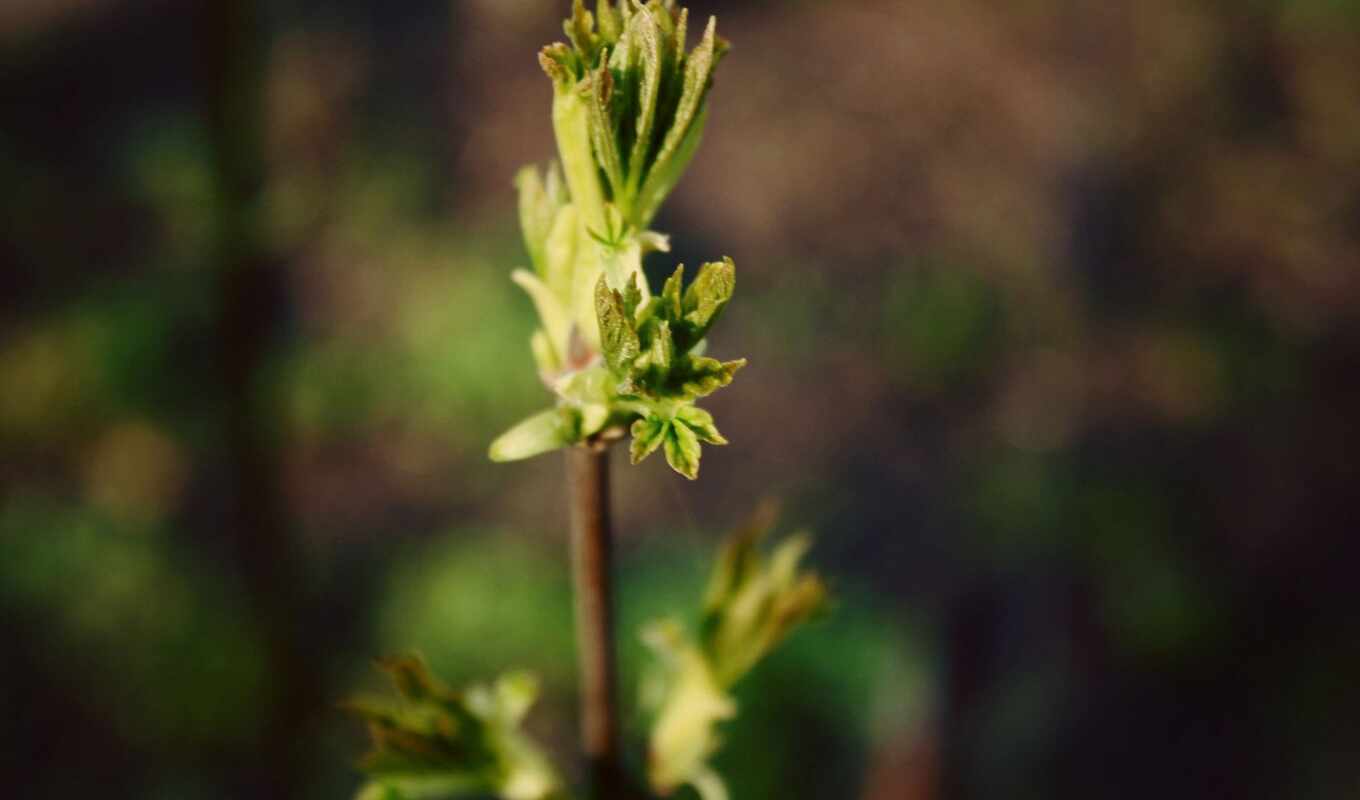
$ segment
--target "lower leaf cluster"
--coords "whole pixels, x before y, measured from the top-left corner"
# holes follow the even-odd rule
[[[401,657],[379,662],[397,688],[397,698],[356,698],[345,707],[367,721],[373,746],[359,764],[371,779],[360,791],[357,800],[429,800],[474,794],[494,794],[506,800],[560,800],[562,783],[542,752],[519,728],[522,718],[537,697],[537,682],[525,673],[509,673],[490,686],[475,686],[459,693],[441,683],[418,657]]]
[[[622,290],[610,287],[606,274],[600,274],[595,287],[595,308],[600,344],[598,359],[554,377],[551,385],[558,399],[557,407],[529,417],[498,438],[491,446],[490,457],[498,462],[525,458],[602,435],[632,433],[631,460],[636,464],[660,448],[672,469],[693,480],[698,474],[702,444],[726,445],[710,413],[697,407],[696,401],[731,383],[736,373],[747,363],[744,359],[721,361],[704,355],[706,335],[730,300],[735,287],[735,267],[731,259],[704,264],[689,287],[682,292],[684,266],[678,267],[658,296],[650,297],[639,287],[635,271]]]
[[[767,505],[727,540],[712,571],[696,637],[674,618],[654,621],[642,633],[656,660],[642,688],[642,704],[652,713],[647,755],[647,780],[653,792],[665,797],[681,786],[690,785],[703,800],[728,800],[725,784],[709,763],[721,744],[719,725],[737,716],[737,704],[730,694],[731,688],[795,629],[825,606],[827,589],[819,577],[799,567],[810,542],[805,534],[790,536],[767,551],[759,545],[775,524],[773,509]],[[355,800],[431,800],[490,795],[507,800],[568,800],[569,790],[540,748],[520,729],[523,718],[537,697],[537,683],[525,673],[509,673],[491,684],[455,691],[434,677],[419,657],[401,657],[379,662],[396,687],[396,697],[358,698],[346,707],[367,722],[373,747],[359,764],[370,778]]]
[[[775,523],[773,507],[764,507],[725,543],[710,580],[697,639],[690,636],[679,622],[668,618],[651,624],[643,636],[657,658],[657,666],[643,699],[655,712],[648,753],[649,780],[656,791],[664,795],[680,785],[690,784],[706,800],[721,800],[727,796],[723,784],[707,762],[722,744],[717,725],[735,716],[738,708],[728,691],[797,627],[825,607],[827,591],[819,576],[800,570],[800,563],[811,542],[804,533],[787,537],[766,554],[759,545]]]

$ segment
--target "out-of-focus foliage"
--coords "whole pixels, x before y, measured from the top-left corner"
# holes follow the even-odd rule
[[[522,532],[502,529],[485,532],[452,526],[441,531],[440,539],[417,551],[393,559],[376,613],[379,629],[378,652],[395,652],[418,643],[440,674],[459,682],[470,682],[511,665],[526,664],[542,677],[548,690],[567,694],[574,685],[574,645],[571,631],[569,578],[557,553],[524,542]]]
[[[490,686],[476,685],[461,692],[450,689],[430,673],[423,660],[413,657],[387,659],[379,665],[390,675],[399,698],[361,697],[351,700],[346,708],[367,721],[373,747],[359,765],[373,780],[357,794],[357,800],[431,800],[491,792],[507,800],[540,800],[561,796],[561,781],[538,746],[520,730],[520,724],[539,693],[536,679],[526,673],[505,674]]]
[[[689,635],[680,622],[671,617],[650,623],[643,635],[659,664],[645,687],[643,703],[655,713],[648,749],[648,777],[654,789],[666,796],[684,783],[693,786],[705,800],[727,798],[725,784],[708,763],[721,744],[716,725],[735,716],[738,706],[727,692],[796,627],[824,606],[827,589],[817,575],[800,570],[799,563],[811,542],[805,534],[796,534],[779,543],[767,556],[758,546],[776,522],[772,507],[765,507],[727,540],[715,564],[704,601],[698,636]]]
[[[158,747],[183,738],[226,745],[238,743],[255,720],[265,679],[257,637],[228,603],[225,586],[186,571],[187,563],[164,547],[163,532],[139,522],[122,519],[102,508],[65,506],[53,498],[14,493],[0,515],[0,557],[6,580],[0,583],[0,600],[16,620],[43,619],[49,648],[30,657],[40,658],[51,677],[98,710],[107,725],[129,744]],[[6,707],[21,702],[18,696],[10,696]],[[213,686],[212,693],[203,693],[202,684]]]

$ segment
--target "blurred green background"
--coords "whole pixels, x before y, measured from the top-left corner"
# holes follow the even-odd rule
[[[750,677],[719,764],[738,798],[1356,797],[1360,736],[1357,472],[1360,426],[1360,5],[1350,0],[1268,0],[695,2],[691,14],[716,13],[734,49],[719,71],[705,145],[656,227],[672,233],[680,261],[734,256],[742,283],[712,349],[752,363],[712,404],[733,447],[709,450],[697,485],[670,474],[660,459],[616,471],[622,641],[631,730],[642,621],[695,603],[715,541],[767,495],[784,500],[784,529],[810,528],[839,604]],[[353,791],[363,730],[334,710],[337,698],[370,684],[373,655],[416,649],[455,682],[529,666],[547,689],[530,726],[569,759],[575,709],[560,458],[493,466],[484,457],[491,436],[545,402],[527,349],[533,311],[507,278],[523,262],[510,179],[518,165],[551,157],[550,90],[533,57],[558,31],[566,0],[175,2],[171,0],[6,0],[0,11],[0,765],[8,794],[25,798],[336,798]]]

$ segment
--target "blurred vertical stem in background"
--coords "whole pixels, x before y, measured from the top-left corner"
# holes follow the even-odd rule
[[[202,92],[212,148],[215,189],[213,267],[219,284],[218,355],[223,383],[219,409],[229,462],[230,500],[224,526],[233,543],[237,569],[248,589],[253,619],[267,646],[270,684],[269,710],[260,730],[250,797],[291,798],[300,796],[308,723],[325,694],[310,666],[303,614],[301,563],[289,530],[277,456],[277,439],[269,421],[276,418],[260,383],[279,319],[278,263],[264,239],[260,207],[265,184],[263,90],[267,47],[261,5],[250,0],[220,0],[206,4],[199,12]]]
[[[611,564],[612,540],[609,488],[609,452],[606,444],[588,443],[566,449],[566,455],[576,627],[582,708],[580,730],[591,790],[599,800],[612,800],[623,796],[624,780],[619,758]]]

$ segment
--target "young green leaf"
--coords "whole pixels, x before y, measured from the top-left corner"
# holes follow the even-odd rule
[[[715,425],[712,415],[707,411],[691,404],[678,409],[676,413],[676,420],[690,428],[701,442],[717,445],[725,445],[729,442],[720,434]]]
[[[628,163],[628,180],[624,195],[631,200],[640,186],[642,178],[648,165],[646,160],[652,147],[654,126],[663,66],[663,50],[660,42],[661,32],[658,28],[658,18],[663,17],[669,19],[669,14],[658,8],[647,8],[644,13],[636,14],[630,22],[630,30],[640,52],[642,72],[637,94],[638,111],[634,125],[634,141]]]
[[[571,197],[583,224],[587,230],[604,230],[607,225],[604,194],[599,179],[599,168],[595,159],[591,138],[590,101],[569,87],[563,88],[559,85],[559,90],[554,92],[553,111],[553,126],[563,170]]]
[[[706,396],[721,388],[730,384],[736,372],[746,365],[746,359],[738,359],[724,362],[705,356],[696,357],[688,356],[676,370],[681,392],[684,397],[697,398]]]
[[[530,345],[540,379],[546,382],[562,369],[562,363],[556,351],[549,338],[543,330],[537,330],[530,336]]]
[[[566,359],[565,346],[568,341],[572,320],[558,298],[537,275],[521,269],[512,272],[511,279],[529,295],[537,311],[545,333],[555,349],[558,362]]]
[[[607,42],[617,42],[622,32],[623,19],[619,11],[615,9],[612,0],[597,0],[595,15],[601,37]]]
[[[693,153],[706,113],[706,101],[713,70],[725,49],[719,46],[716,35],[716,18],[711,17],[701,42],[684,62],[684,76],[681,93],[670,128],[666,132],[648,175],[638,196],[639,224],[645,226],[664,198],[675,185]]]
[[[664,201],[679,182],[701,142],[709,108],[706,102],[674,151],[664,161],[659,156],[653,159],[647,177],[634,202],[634,216],[639,226],[647,226],[655,216]]]
[[[669,323],[654,316],[639,326],[639,335],[644,349],[639,357],[634,363],[627,380],[630,385],[629,394],[641,394],[651,398],[659,398],[658,388],[664,386],[668,374],[672,367],[675,353],[675,349]]]
[[[630,448],[630,462],[637,465],[660,446],[667,433],[668,423],[658,417],[649,415],[634,422],[630,430],[632,437]]]
[[[668,464],[677,472],[691,480],[697,480],[701,448],[695,433],[685,424],[670,424],[664,440],[664,449]]]
[[[591,67],[595,64],[596,54],[601,44],[600,37],[594,33],[594,19],[592,14],[585,9],[583,0],[574,0],[571,17],[564,21],[563,28],[565,33],[572,43],[575,49],[583,59],[587,68]]]
[[[556,92],[567,92],[575,81],[574,71],[578,58],[572,50],[562,43],[554,43],[541,48],[539,55],[539,64],[551,80]]]
[[[631,318],[636,319],[637,315],[637,310],[643,299],[643,294],[639,286],[637,272],[631,272],[622,294],[624,310]]]
[[[523,459],[573,444],[577,439],[579,424],[575,416],[568,409],[554,408],[532,415],[514,426],[491,443],[488,454],[492,461],[503,462]]]
[[[518,206],[522,235],[534,269],[541,277],[546,268],[545,244],[558,208],[550,201],[544,182],[535,166],[526,166],[517,173],[514,181],[518,194]]]
[[[544,249],[545,265],[544,282],[563,305],[569,307],[580,236],[579,216],[574,205],[569,203],[562,206],[557,213],[546,240]]]
[[[640,352],[640,342],[631,317],[625,308],[622,294],[608,287],[605,277],[601,275],[596,286],[596,311],[603,352],[608,366],[619,376],[627,375]]]
[[[581,91],[588,99],[590,111],[590,136],[596,157],[608,180],[616,200],[625,183],[624,167],[619,151],[610,105],[613,93],[613,76],[606,63],[601,63],[586,82],[581,83]]]
[[[681,320],[682,314],[682,293],[681,288],[683,283],[684,265],[680,263],[664,284],[660,295],[661,303],[657,310],[663,319],[677,322]]]
[[[735,264],[730,258],[724,257],[723,261],[706,263],[700,269],[694,280],[685,292],[683,299],[684,320],[688,325],[688,330],[691,341],[696,342],[703,338],[732,297],[735,289]]]
[[[674,45],[674,63],[682,66],[685,59],[685,51],[687,35],[688,8],[681,8],[675,20],[675,30],[672,37]]]

